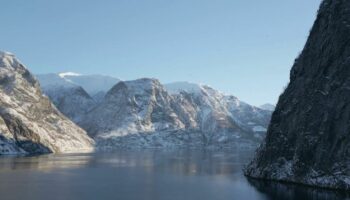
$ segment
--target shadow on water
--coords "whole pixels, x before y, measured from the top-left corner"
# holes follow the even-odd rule
[[[318,188],[300,185],[294,184],[290,184],[278,182],[259,180],[255,179],[247,178],[248,182],[253,186],[260,192],[266,195],[268,199],[277,200],[294,200],[298,199],[317,200],[333,200],[348,199],[350,198],[350,194],[343,191],[338,191]]]

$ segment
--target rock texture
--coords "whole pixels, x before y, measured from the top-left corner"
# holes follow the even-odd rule
[[[280,98],[269,127],[267,137],[251,164],[245,170],[245,174],[250,177],[299,183],[315,186],[350,190],[350,184],[350,0],[324,0],[321,4],[318,15],[304,49],[291,70],[290,83]]]
[[[25,67],[10,53],[0,52],[0,154],[37,153],[45,153],[76,152],[91,151],[93,148],[93,141],[87,135],[85,131],[80,128],[59,112],[47,97],[43,96],[37,81]]]

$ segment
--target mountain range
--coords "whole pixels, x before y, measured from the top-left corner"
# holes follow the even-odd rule
[[[101,149],[126,148],[163,148],[184,147],[188,148],[209,147],[256,147],[265,135],[272,111],[259,108],[243,102],[234,96],[224,94],[206,85],[183,82],[163,84],[156,79],[146,78],[128,81],[122,81],[113,77],[98,75],[83,75],[70,72],[45,74],[34,76],[12,53],[0,52],[0,154],[47,153],[81,152],[92,151],[96,148]]]
[[[147,78],[129,81],[122,81],[116,78],[97,75],[82,75],[70,72],[64,73],[37,75],[43,91],[53,102],[60,111],[88,132],[91,137],[97,142],[97,146],[101,148],[114,148],[125,147],[130,148],[153,147],[177,147],[220,146],[256,146],[264,137],[272,112],[244,103],[234,96],[226,95],[208,86],[185,82],[179,82],[162,85],[158,80]],[[96,94],[100,94],[98,99]]]

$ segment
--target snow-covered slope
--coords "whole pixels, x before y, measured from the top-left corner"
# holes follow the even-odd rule
[[[0,131],[0,154],[35,153],[62,152],[74,152],[91,151],[93,148],[93,141],[87,136],[85,131],[80,128],[59,112],[47,97],[43,96],[40,89],[37,81],[25,67],[10,53],[0,52]]]
[[[104,100],[88,113],[81,124],[90,135],[96,139],[100,147],[141,147],[206,146],[240,145],[238,144],[256,145],[263,138],[270,118],[271,112],[262,110],[239,101],[237,98],[225,95],[207,86],[195,84],[190,84],[183,82],[166,85],[167,90],[158,80],[152,79],[141,79],[133,81],[120,82],[111,89],[107,94]]]
[[[199,84],[187,82],[175,82],[173,83],[169,83],[164,85],[167,91],[171,94],[178,94],[184,91],[184,92],[193,93],[201,93],[203,86]]]
[[[49,91],[57,94],[53,94],[51,93],[47,95],[51,96],[55,96],[59,95],[60,90],[63,89],[67,90],[69,88],[73,88],[80,87],[88,93],[91,98],[98,102],[102,100],[104,96],[114,85],[120,81],[119,79],[113,77],[101,75],[82,75],[77,73],[69,72],[62,73],[40,74],[36,76],[39,80],[42,88],[44,92]]]
[[[200,130],[205,133],[211,134],[212,142],[228,140],[232,140],[229,138],[233,135],[239,138],[247,138],[251,140],[259,139],[259,140],[263,138],[271,116],[271,112],[255,107],[241,101],[237,97],[226,95],[208,86],[199,84],[180,82],[182,83],[173,83],[165,85],[168,91],[171,91],[172,95],[178,102],[182,102],[182,104],[189,105],[196,111],[195,120],[199,125]],[[192,115],[195,112],[191,111]]]
[[[65,72],[56,74],[55,73],[49,74],[45,74],[37,75],[40,82],[41,87],[44,92],[53,102],[60,111],[67,116],[79,125],[85,114],[96,106],[97,106],[97,103],[101,102],[108,90],[112,88],[120,80],[115,78],[107,76],[99,75],[82,75],[77,73],[69,72]]]
[[[78,85],[66,79],[62,78],[59,74],[51,73],[52,74],[48,74],[36,75],[43,89],[63,88],[68,88],[77,87]]]
[[[265,104],[264,104],[258,107],[264,110],[274,111],[276,107],[275,106],[275,105],[267,103]]]
[[[103,92],[105,93],[109,91],[114,85],[120,81],[119,79],[113,77],[101,75],[82,75],[75,73],[69,72],[71,73],[65,72],[67,73],[60,73],[59,76],[64,79],[77,85],[81,86],[89,95],[93,97],[99,93]]]
[[[51,74],[39,75],[37,76],[43,91],[63,114],[70,118],[73,121],[78,124],[81,120],[81,119],[85,114],[96,106],[96,101],[80,86],[73,82],[69,80],[64,78],[68,74],[71,76],[75,75],[72,73],[66,73],[62,74]],[[76,76],[80,76],[77,73]]]
[[[49,96],[50,99],[62,113],[76,123],[79,124],[86,113],[93,109],[97,104],[95,100],[91,97],[87,93],[82,87],[77,87],[67,88],[64,87],[60,88],[43,89],[44,93]]]
[[[158,147],[181,146],[215,146],[245,144],[257,145],[264,137],[271,115],[270,111],[263,110],[240,101],[235,96],[228,96],[206,85],[184,82],[179,82],[163,85],[158,80],[146,78],[132,81],[122,81],[113,86],[106,94],[103,92],[95,94],[95,101],[84,89],[84,84],[79,79],[93,84],[95,79],[87,76],[83,76],[75,73],[63,73],[59,74],[43,75],[39,76],[44,91],[53,101],[58,108],[71,119],[85,129],[92,137],[96,139],[100,147]]]
[[[125,136],[131,134],[161,131],[162,130],[175,130],[185,128],[184,124],[180,121],[172,108],[173,100],[160,83],[154,79],[138,79],[140,80],[120,82],[116,85],[107,93],[103,102],[89,113],[86,118],[84,127],[94,136],[98,135],[102,137]]]

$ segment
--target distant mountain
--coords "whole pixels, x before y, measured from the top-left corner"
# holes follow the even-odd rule
[[[84,85],[79,85],[77,79],[83,75],[72,73],[39,75],[44,92],[48,95],[59,109],[71,119],[85,129],[97,142],[101,148],[130,147],[164,147],[187,146],[229,146],[236,142],[234,146],[241,145],[256,146],[264,138],[267,126],[270,120],[271,112],[252,106],[240,101],[235,96],[228,96],[208,86],[184,82],[180,82],[163,85],[157,80],[147,78],[130,81],[121,81],[114,85],[107,93],[100,96],[99,100],[94,99],[84,89]],[[91,76],[85,76],[84,81],[93,84],[96,79]]]
[[[119,146],[146,146],[144,147],[163,145],[164,135],[159,134],[160,132],[184,130],[185,126],[181,121],[172,107],[175,102],[160,83],[160,82],[154,79],[138,79],[140,80],[120,82],[116,85],[106,94],[105,99],[86,116],[85,121],[82,125],[93,137],[102,143],[112,147]],[[145,138],[150,135],[157,132],[158,136],[152,135],[153,138]]]
[[[41,87],[43,92],[47,95],[60,111],[68,117],[75,122],[79,124],[83,116],[89,111],[95,107],[96,101],[80,86],[73,82],[69,80],[64,78],[61,74],[47,74],[43,75],[37,75],[37,77],[40,82]]]
[[[258,107],[264,110],[274,111],[275,109],[275,105],[267,103],[268,104],[264,104]]]
[[[37,75],[37,77],[40,82],[41,87],[43,91],[53,102],[60,111],[67,116],[72,120],[78,124],[80,124],[82,118],[102,100],[109,89],[110,89],[121,80],[109,76],[97,75],[83,75],[76,73],[70,72],[61,73],[43,74]]]
[[[81,75],[79,74],[68,72],[64,73],[60,73],[59,76],[64,79],[70,82],[80,86],[92,97],[102,92],[106,93],[107,92],[116,84],[121,80],[118,79],[110,76],[100,75]]]
[[[0,136],[0,154],[36,153],[63,152],[76,152],[91,151],[93,148],[93,141],[87,136],[85,131],[80,128],[59,112],[47,97],[43,96],[38,83],[34,76],[10,53],[0,52]]]
[[[103,102],[88,113],[82,125],[96,140],[100,147],[106,147],[110,148],[119,147],[168,147],[181,146],[185,147],[200,146],[256,146],[264,138],[267,126],[270,120],[271,112],[254,107],[240,101],[236,97],[230,96],[226,96],[219,92],[207,86],[189,83],[174,83],[163,86],[158,80],[154,79],[138,79],[140,80],[120,82],[111,89],[107,94]]]
[[[264,138],[264,134],[257,134],[260,132],[264,133],[269,122],[271,114],[271,112],[250,105],[241,101],[237,97],[230,95],[226,95],[208,86],[198,84],[182,82],[175,82],[177,83],[166,84],[165,86],[175,99],[183,104],[192,106],[196,111],[196,121],[202,124],[201,130],[204,132],[210,130],[211,133],[223,131],[243,133],[240,137]],[[221,140],[225,139],[221,136]],[[210,125],[210,128],[205,126]],[[192,116],[193,112],[191,112]]]
[[[69,72],[63,72],[65,73],[49,74],[41,74],[37,75],[37,76],[44,91],[52,91],[63,88],[73,88],[78,86],[82,88],[93,98],[97,101],[101,100],[108,90],[110,90],[114,85],[120,81],[119,79],[113,77],[101,75],[82,75],[77,73]]]

